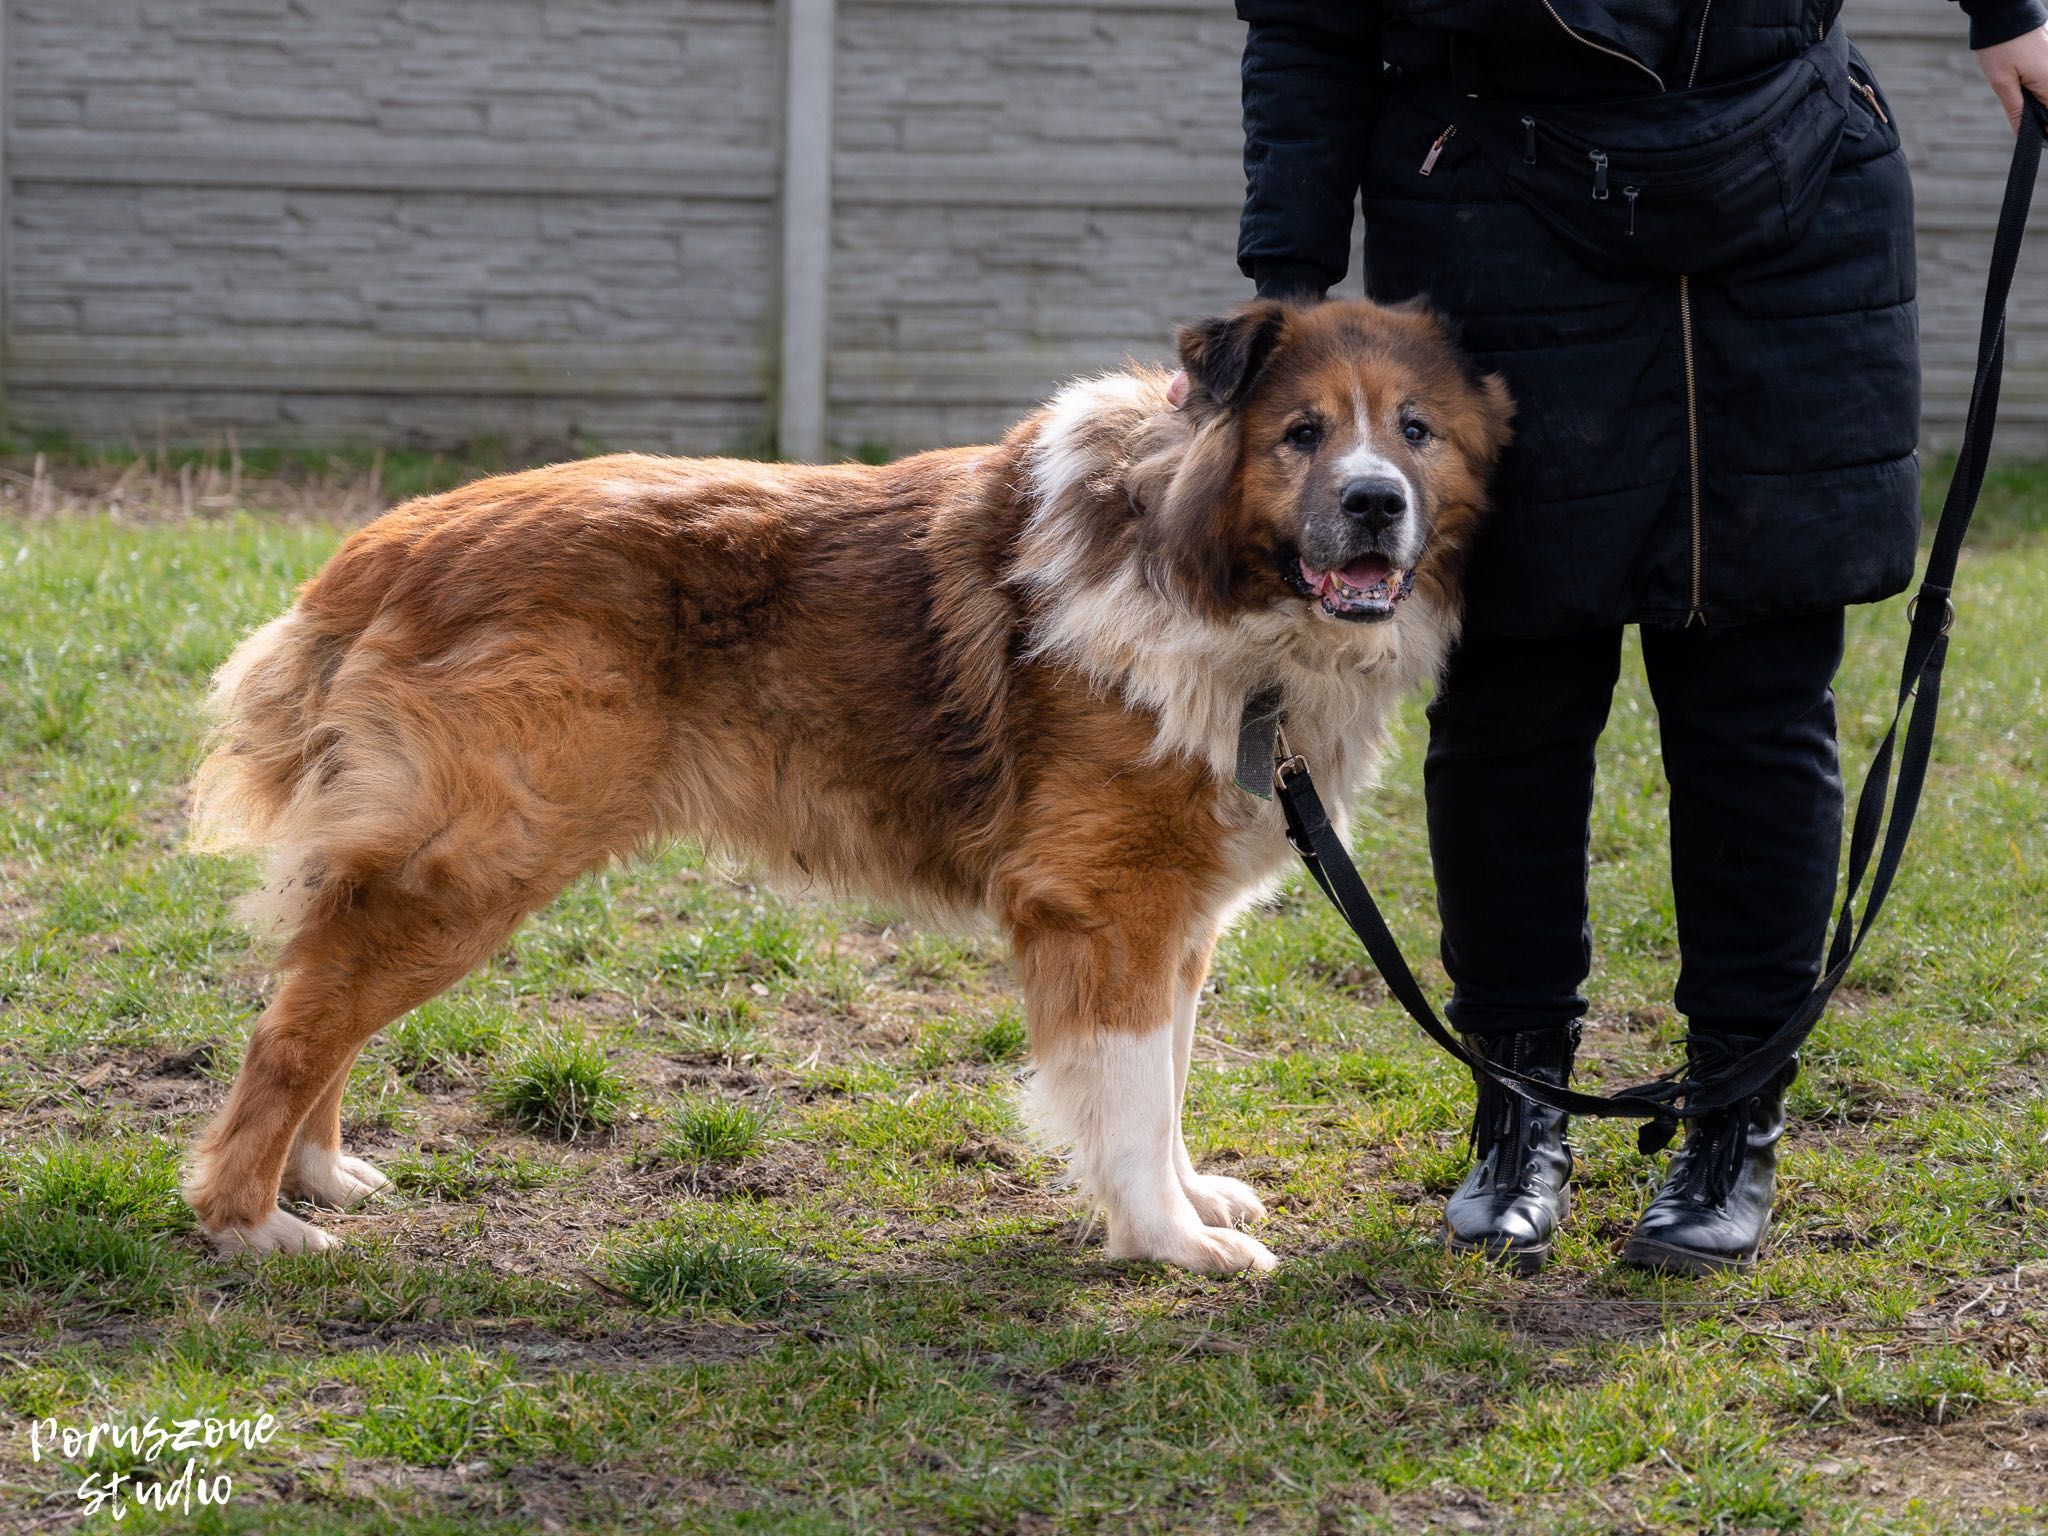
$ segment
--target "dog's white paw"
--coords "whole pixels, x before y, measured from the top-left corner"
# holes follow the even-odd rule
[[[246,1253],[258,1255],[324,1252],[339,1245],[336,1238],[280,1209],[273,1211],[265,1221],[250,1227],[228,1227],[206,1233],[216,1250],[225,1255]]]
[[[1267,1213],[1262,1201],[1251,1187],[1242,1181],[1225,1176],[1187,1173],[1180,1177],[1183,1191],[1205,1225],[1215,1228],[1233,1228],[1248,1222],[1262,1219]]]
[[[284,1186],[290,1195],[327,1208],[346,1209],[389,1186],[389,1180],[368,1161],[333,1150],[302,1145],[295,1150]]]
[[[1156,1226],[1119,1232],[1113,1225],[1108,1250],[1110,1258],[1147,1260],[1171,1264],[1205,1275],[1227,1275],[1246,1271],[1266,1272],[1276,1268],[1277,1258],[1258,1240],[1231,1228],[1190,1223],[1186,1225]]]

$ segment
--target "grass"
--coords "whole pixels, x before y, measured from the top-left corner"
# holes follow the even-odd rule
[[[661,1145],[662,1154],[673,1161],[688,1164],[736,1161],[757,1149],[766,1122],[763,1113],[748,1105],[718,1099],[682,1105],[674,1112]]]
[[[479,973],[384,1033],[353,1071],[343,1128],[395,1187],[354,1213],[307,1215],[346,1240],[334,1254],[259,1264],[206,1253],[176,1195],[177,1158],[220,1099],[266,985],[261,955],[227,915],[250,870],[179,850],[200,689],[238,634],[275,612],[341,536],[321,514],[459,477],[463,465],[321,454],[242,464],[243,501],[283,486],[275,511],[245,511],[221,457],[143,465],[55,466],[65,505],[0,523],[0,1530],[61,1523],[85,1474],[167,1475],[105,1450],[89,1462],[31,1461],[27,1423],[273,1411],[277,1440],[215,1459],[236,1481],[225,1510],[127,1517],[122,1528],[282,1532],[614,1531],[2038,1532],[2048,1514],[2048,661],[2048,470],[2001,469],[1965,565],[1941,740],[1907,870],[1843,1000],[1805,1055],[1775,1236],[1754,1273],[1700,1281],[1646,1279],[1614,1259],[1659,1170],[1619,1124],[1581,1126],[1578,1207],[1550,1272],[1520,1284],[1439,1249],[1436,1211],[1462,1171],[1469,1089],[1389,1002],[1338,921],[1296,882],[1246,918],[1218,955],[1188,1095],[1192,1153],[1262,1191],[1278,1273],[1225,1285],[1108,1261],[1013,1110],[1025,1030],[1000,945],[798,893],[773,894],[685,847],[578,882]],[[1598,953],[1587,1077],[1610,1083],[1670,1064],[1681,1032],[1668,1002],[1676,961],[1654,717],[1632,664],[1603,744],[1593,874]],[[1434,953],[1420,801],[1418,700],[1356,838],[1412,957]],[[1876,744],[1902,632],[1897,602],[1855,614],[1840,706],[1852,782]]]
[[[399,1072],[413,1078],[465,1073],[497,1052],[507,1039],[504,1013],[483,999],[472,997],[436,998],[399,1019],[379,1037],[385,1053]]]
[[[622,1116],[630,1088],[599,1044],[567,1030],[550,1030],[520,1049],[486,1088],[487,1100],[511,1123],[536,1134],[570,1140],[611,1129]]]
[[[670,1232],[621,1252],[610,1264],[611,1278],[631,1298],[652,1313],[725,1313],[743,1319],[776,1313],[802,1297],[812,1283],[778,1251],[682,1232]]]
[[[0,1197],[0,1291],[50,1304],[129,1311],[146,1309],[169,1298],[173,1283],[190,1269],[186,1254],[168,1239],[194,1225],[178,1196],[175,1162],[169,1149],[159,1144],[125,1146],[57,1139],[14,1154],[5,1169],[7,1193]]]

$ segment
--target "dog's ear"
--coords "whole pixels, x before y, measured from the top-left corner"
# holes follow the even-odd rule
[[[1285,306],[1273,300],[1257,300],[1242,306],[1227,315],[1193,322],[1180,327],[1177,339],[1182,366],[1191,384],[1190,394],[1232,409],[1243,402],[1285,330],[1287,312]]]
[[[1240,456],[1241,420],[1225,411],[1213,410],[1192,419],[1182,412],[1165,419],[1179,430],[1131,467],[1129,484],[1139,516],[1138,535],[1149,580],[1155,589],[1203,612],[1226,604],[1231,592],[1233,543],[1226,531]]]
[[[1497,372],[1484,375],[1479,386],[1485,405],[1486,432],[1485,449],[1489,463],[1496,461],[1513,437],[1512,423],[1517,407],[1504,377]]]

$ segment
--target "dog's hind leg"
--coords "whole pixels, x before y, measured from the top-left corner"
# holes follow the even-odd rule
[[[299,1193],[335,1195],[339,1168],[338,1105],[347,1070],[363,1043],[394,1018],[443,990],[484,960],[551,888],[482,909],[419,895],[380,881],[368,886],[328,915],[313,920],[291,941],[281,987],[254,1027],[242,1066],[226,1104],[199,1144],[185,1192],[211,1239],[225,1251],[313,1251],[331,1246],[334,1239],[276,1206],[289,1157]],[[309,1190],[303,1177],[310,1166],[326,1187]],[[330,1158],[324,1158],[330,1116],[336,1124]],[[316,1113],[322,1117],[306,1129],[311,1142],[300,1141],[301,1128]],[[310,1160],[294,1148],[310,1144],[315,1150]]]
[[[1251,1186],[1228,1176],[1199,1174],[1194,1165],[1181,1130],[1185,1117],[1185,1097],[1190,1068],[1192,1044],[1201,991],[1206,980],[1214,947],[1213,937],[1191,945],[1179,967],[1174,1008],[1174,1062],[1176,1086],[1176,1123],[1175,1150],[1176,1172],[1183,1190],[1206,1226],[1231,1228],[1266,1215],[1263,1203]]]
[[[1130,933],[1116,928],[1054,931],[1021,927],[1013,934],[1037,1066],[1031,1090],[1035,1109],[1043,1126],[1070,1151],[1075,1178],[1106,1215],[1111,1257],[1158,1260],[1208,1274],[1271,1269],[1276,1261],[1263,1244],[1229,1227],[1208,1224],[1189,1197],[1181,1178],[1180,1091],[1176,994],[1182,990],[1178,947],[1134,944]]]
[[[335,1074],[299,1129],[284,1168],[281,1187],[283,1195],[337,1210],[351,1207],[388,1186],[389,1180],[365,1159],[344,1154],[341,1141],[341,1110],[344,1093],[359,1047]]]

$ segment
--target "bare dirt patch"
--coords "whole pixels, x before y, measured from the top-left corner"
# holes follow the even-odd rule
[[[1978,1417],[1945,1425],[1857,1424],[1798,1436],[1787,1444],[1798,1460],[1823,1477],[1840,1480],[1842,1491],[1858,1494],[1885,1508],[1898,1508],[1916,1501],[1942,1509],[1979,1514],[2048,1507],[2048,1409],[2037,1408],[2006,1416]]]

